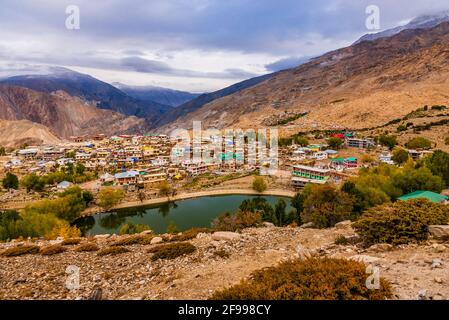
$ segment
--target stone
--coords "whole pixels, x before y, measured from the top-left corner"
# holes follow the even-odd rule
[[[140,233],[142,235],[148,235],[153,233],[153,231],[151,230],[145,230]]]
[[[303,224],[299,227],[304,229],[307,228],[315,228],[315,224],[313,222],[310,222]]]
[[[392,250],[393,246],[391,244],[383,243],[379,243],[381,244],[376,244],[369,247],[368,250],[368,251],[372,252],[381,253],[379,252],[384,252]]]
[[[106,239],[110,237],[112,235],[108,234],[102,234],[98,235],[96,235],[95,234],[94,239]]]
[[[433,250],[437,253],[441,253],[445,251],[446,250],[446,246],[445,246],[441,244],[433,244],[432,246]]]
[[[429,233],[435,238],[437,238],[437,239],[449,237],[449,225],[430,225],[428,228]]]
[[[296,249],[296,251],[298,259],[303,260],[307,259],[312,257],[312,251],[300,245],[298,245]]]
[[[428,300],[432,297],[431,296],[427,289],[423,289],[418,292],[418,300]]]
[[[432,261],[431,268],[439,268],[441,267],[443,263],[442,260],[438,259],[433,259]]]
[[[371,263],[375,262],[379,260],[379,258],[366,255],[355,255],[348,258],[351,260],[366,263]]]
[[[271,228],[276,226],[272,223],[268,222],[264,222],[261,224],[265,227]]]
[[[435,276],[434,281],[439,284],[443,283],[443,282],[442,278],[438,277],[436,277]]]
[[[163,242],[163,239],[160,237],[154,237],[153,239],[152,237],[150,244],[158,244]]]
[[[237,233],[233,232],[219,231],[218,232],[214,232],[212,235],[212,239],[218,241],[222,240],[227,241],[237,240],[241,238],[241,235]]]
[[[342,221],[336,224],[335,223],[335,228],[340,229],[345,229],[350,227],[352,223],[350,220],[344,220],[346,221]]]

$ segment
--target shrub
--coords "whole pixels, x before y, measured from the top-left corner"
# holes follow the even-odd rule
[[[263,177],[255,177],[253,181],[252,186],[254,190],[260,193],[262,193],[267,189],[267,185]]]
[[[109,210],[115,206],[124,198],[125,194],[123,190],[110,187],[106,187],[106,188],[101,189],[99,193],[98,194],[96,203],[101,207],[106,210]]]
[[[167,233],[170,234],[176,234],[178,233],[178,229],[174,221],[172,221],[168,224],[167,229]]]
[[[426,158],[425,161],[426,166],[430,169],[433,174],[439,176],[443,179],[446,186],[449,186],[449,154],[440,150],[436,150],[431,156]],[[449,143],[449,138],[448,141]]]
[[[341,191],[330,185],[317,185],[312,187],[310,194],[307,197],[304,203],[304,209],[301,215],[302,221],[305,223],[312,222],[317,226],[321,228],[332,227],[339,222],[350,218],[353,210],[354,199],[346,193]]]
[[[223,259],[226,259],[230,257],[230,253],[227,251],[223,249],[219,249],[215,251],[214,251],[213,255],[217,257],[219,257]]]
[[[2,181],[3,188],[8,189],[18,189],[19,185],[19,181],[16,175],[13,174],[9,172],[7,172],[5,177]]]
[[[327,139],[327,143],[329,147],[329,148],[334,149],[340,149],[343,144],[343,140],[339,138],[335,137],[330,137],[332,138]]]
[[[129,249],[123,247],[117,246],[113,246],[111,247],[105,248],[101,250],[98,252],[97,253],[98,256],[115,255],[131,252]]]
[[[147,230],[151,230],[151,229],[148,225],[142,224],[135,224],[131,222],[128,222],[121,227],[119,233],[120,235],[129,234],[133,234],[140,233]]]
[[[427,149],[431,148],[432,144],[429,140],[423,137],[417,137],[413,138],[406,143],[406,147],[410,149]]]
[[[397,148],[399,149],[394,150],[391,158],[396,164],[401,165],[407,161],[409,158],[409,152],[401,148]]]
[[[52,245],[41,248],[40,253],[43,255],[52,255],[61,253],[66,251],[68,249],[59,244],[54,244],[56,245]]]
[[[213,230],[208,228],[192,228],[182,232],[180,235],[176,235],[171,238],[170,241],[173,242],[180,242],[190,240],[196,238],[196,236],[200,233],[209,233],[213,232]]]
[[[82,244],[75,248],[75,251],[80,252],[90,252],[97,251],[99,250],[99,246],[98,248],[97,244],[89,242],[90,243],[86,243]]]
[[[394,148],[397,143],[397,139],[396,136],[390,135],[382,135],[378,138],[378,142],[382,145],[387,147],[391,150]]]
[[[158,187],[159,191],[159,194],[163,196],[169,196],[172,192],[173,191],[172,186],[166,181],[164,181],[160,183]]]
[[[153,254],[151,258],[152,261],[155,261],[159,259],[174,259],[178,257],[190,254],[196,251],[196,247],[189,243],[185,243],[181,242],[179,243],[173,243],[159,246],[149,249],[148,252]]]
[[[136,235],[134,236],[122,238],[112,243],[110,246],[117,246],[136,245],[146,245],[150,244],[153,237],[152,235]]]
[[[40,247],[35,245],[23,245],[25,246],[20,246],[6,249],[6,250],[1,253],[2,256],[7,257],[12,257],[19,256],[27,254],[35,254],[39,253],[40,249]]]
[[[449,137],[446,137],[445,140],[445,145],[449,145]]]
[[[361,237],[366,245],[369,245],[377,243],[404,244],[415,241],[422,241],[427,239],[428,235],[428,226],[436,224],[447,224],[449,220],[449,207],[444,205],[435,204],[422,199],[417,200],[399,201],[393,204],[388,204],[375,207],[368,210],[353,224],[354,228]]]
[[[45,236],[46,239],[55,239],[59,237],[68,238],[73,238],[80,237],[81,233],[79,229],[75,226],[71,226],[65,223],[61,223],[53,228],[51,231],[46,233]]]
[[[262,221],[260,213],[256,212],[252,212],[237,210],[237,212],[233,214],[229,213],[226,213],[220,216],[213,221],[212,226],[215,229],[221,231],[235,231],[240,230],[246,228],[258,226]]]
[[[250,279],[242,281],[237,285],[214,293],[211,298],[217,300],[363,300],[378,300],[392,298],[391,285],[381,277],[379,290],[369,290],[365,283],[367,278],[366,267],[363,263],[343,259],[327,258],[313,258],[304,260],[293,260],[284,262],[277,266],[267,268],[253,272]]]
[[[67,238],[69,239],[65,239],[62,243],[62,245],[78,245],[81,241],[81,239],[79,238]]]
[[[361,240],[358,236],[354,236],[348,237],[343,235],[339,235],[335,240],[334,243],[337,245],[353,245],[357,244],[361,242]]]

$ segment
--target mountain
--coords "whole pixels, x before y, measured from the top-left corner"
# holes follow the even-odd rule
[[[422,15],[415,18],[405,25],[386,30],[378,33],[371,34],[367,34],[363,36],[354,43],[357,44],[363,41],[372,41],[381,38],[386,37],[390,37],[399,33],[405,30],[424,29],[428,29],[436,26],[443,22],[449,21],[449,11],[444,11],[439,13],[431,15]]]
[[[167,131],[177,128],[191,128],[193,120],[202,121],[204,127],[223,128],[227,127],[248,128],[267,127],[267,119],[282,118],[286,113],[307,114],[289,122],[287,126],[296,132],[317,129],[362,128],[380,125],[403,116],[425,105],[449,105],[449,23],[445,22],[433,28],[405,30],[394,36],[363,42],[325,54],[293,69],[282,71],[255,85],[212,101],[164,125],[160,130]],[[180,106],[176,111],[184,110]]]
[[[43,125],[26,120],[10,121],[0,119],[0,145],[6,147],[18,147],[26,143],[29,145],[54,144],[61,142],[59,138],[52,134],[48,128]]]
[[[51,93],[44,93],[21,87],[5,85],[0,85],[0,119],[9,120],[28,120],[48,127],[53,134],[59,137],[64,138],[75,135],[82,135],[103,133],[107,135],[111,135],[119,133],[135,133],[145,131],[146,127],[145,121],[134,116],[128,117],[114,111],[99,109],[93,104],[87,102],[80,98],[71,96],[63,91],[59,91]]]
[[[111,83],[116,87],[130,96],[141,101],[150,102],[156,102],[160,104],[175,107],[179,106],[199,96],[201,94],[197,94],[188,92],[169,89],[160,87],[152,86],[129,86],[124,84],[118,83]]]
[[[130,96],[113,86],[88,75],[80,73],[61,67],[48,67],[43,74],[17,75],[0,80],[0,84],[4,84],[28,88],[39,92],[50,93],[57,91],[65,91],[70,95],[84,99],[85,101],[94,102],[98,108],[112,110],[130,116],[135,116],[145,118],[149,124],[156,119],[162,114],[172,107],[150,101],[141,101]]]
[[[154,129],[165,126],[172,122],[176,121],[178,118],[182,118],[195,111],[199,109],[205,105],[215,100],[231,95],[240,91],[254,86],[274,76],[275,73],[265,75],[249,79],[235,84],[220,90],[211,93],[207,93],[203,94],[192,100],[178,107],[167,112],[160,117],[160,119],[154,122],[151,127]]]

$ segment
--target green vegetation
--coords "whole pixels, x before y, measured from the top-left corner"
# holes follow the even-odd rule
[[[142,224],[135,224],[131,222],[129,222],[125,224],[120,228],[119,233],[120,235],[129,234],[135,234],[140,233],[147,230],[151,230],[151,229],[148,225]]]
[[[429,168],[434,175],[436,175],[440,176],[443,180],[446,186],[449,186],[449,154],[440,150],[436,150],[431,156],[427,157],[424,161],[425,165]]]
[[[105,248],[97,252],[97,256],[116,255],[131,252],[129,249],[122,247],[118,246],[115,246],[111,247]]]
[[[109,210],[118,204],[124,198],[125,194],[123,190],[122,189],[118,189],[111,187],[104,187],[106,188],[102,188],[98,194],[96,203],[101,207],[107,211]]]
[[[366,245],[378,243],[389,243],[395,245],[408,243],[414,241],[422,241],[427,239],[428,235],[428,226],[436,224],[447,224],[449,220],[449,207],[439,204],[435,204],[418,198],[417,200],[399,201],[393,204],[386,204],[372,208],[366,211],[353,225],[358,234],[361,236]]]
[[[169,225],[167,227],[167,233],[170,234],[177,234],[179,232],[177,227],[174,221],[170,221]]]
[[[397,140],[396,136],[390,135],[381,135],[377,140],[379,141],[377,142],[383,146],[388,147],[391,151],[397,144]]]
[[[341,221],[349,219],[353,210],[353,199],[346,193],[338,189],[331,185],[312,185],[304,203],[304,209],[301,214],[302,221],[306,223],[312,222],[317,226],[321,228],[331,227]]]
[[[160,183],[158,187],[159,191],[159,194],[163,196],[169,196],[172,192],[172,186],[166,181],[164,181]]]
[[[274,125],[285,125],[289,123],[307,115],[308,114],[306,111],[305,113],[301,113],[293,115],[287,118],[277,121],[278,122]]]
[[[212,222],[212,227],[217,230],[222,231],[236,231],[251,227],[255,227],[261,224],[262,220],[261,214],[257,212],[254,212],[237,210],[237,212],[233,214],[228,212],[223,214],[217,218]]]
[[[2,181],[3,188],[8,189],[16,189],[16,191],[19,187],[19,180],[17,176],[12,173],[8,172],[7,172],[5,177]]]
[[[448,108],[444,105],[433,105],[431,108],[432,110],[436,110],[441,111],[446,109]]]
[[[394,150],[391,158],[396,164],[401,165],[402,165],[407,162],[409,158],[409,154],[407,150],[400,148],[398,148]]]
[[[192,254],[196,251],[196,247],[190,243],[182,242],[177,243],[172,243],[164,245],[160,245],[155,247],[148,250],[149,253],[153,253],[151,260],[154,261],[161,259],[167,259],[171,260],[181,256]]]
[[[264,177],[256,176],[253,181],[252,186],[253,189],[259,193],[263,193],[267,188],[267,184],[263,178]]]
[[[22,245],[24,246],[19,246],[6,249],[6,250],[1,253],[1,256],[8,257],[14,257],[23,255],[28,254],[35,254],[39,253],[40,249],[40,247],[36,245]]]
[[[284,262],[278,265],[253,272],[248,280],[244,280],[239,284],[214,293],[211,299],[216,300],[362,300],[380,300],[392,297],[391,285],[381,277],[379,290],[369,290],[366,285],[366,266],[362,263],[343,259],[327,258],[312,258],[304,260],[295,260]]]
[[[343,140],[339,138],[335,137],[332,137],[326,140],[329,147],[329,148],[337,150],[341,148],[343,144]]]
[[[410,149],[430,149],[432,145],[431,141],[423,137],[416,137],[414,138],[413,138],[406,143],[406,147]]]
[[[6,155],[6,151],[5,147],[1,146],[0,147],[0,156],[5,156]]]

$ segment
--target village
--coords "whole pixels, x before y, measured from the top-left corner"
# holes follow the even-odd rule
[[[20,177],[31,174],[39,176],[59,171],[68,166],[81,168],[82,172],[90,172],[89,177],[78,183],[84,189],[97,193],[104,185],[122,189],[126,192],[125,202],[146,200],[159,197],[161,185],[168,187],[173,196],[178,192],[206,191],[225,181],[227,189],[250,188],[250,177],[260,173],[274,164],[275,171],[267,171],[268,178],[273,182],[269,187],[294,193],[309,184],[323,184],[330,183],[339,185],[347,179],[356,176],[361,167],[375,167],[382,163],[394,165],[393,156],[391,149],[369,137],[359,137],[351,132],[331,133],[327,138],[311,142],[303,138],[298,145],[294,139],[287,145],[280,144],[278,152],[270,155],[269,147],[261,151],[260,144],[252,146],[248,143],[239,144],[236,139],[217,136],[203,136],[199,139],[183,143],[182,137],[171,137],[160,134],[134,135],[122,135],[107,137],[103,135],[72,137],[67,141],[58,145],[28,146],[7,152],[0,160],[2,178],[8,171]],[[42,194],[17,190],[4,190],[0,197],[0,208],[7,209],[21,208],[33,201],[41,198]],[[46,191],[52,193],[62,191],[78,182],[62,180],[45,187]],[[416,150],[406,149],[409,159],[418,160],[433,153],[429,148]],[[203,176],[208,183],[198,183]]]

